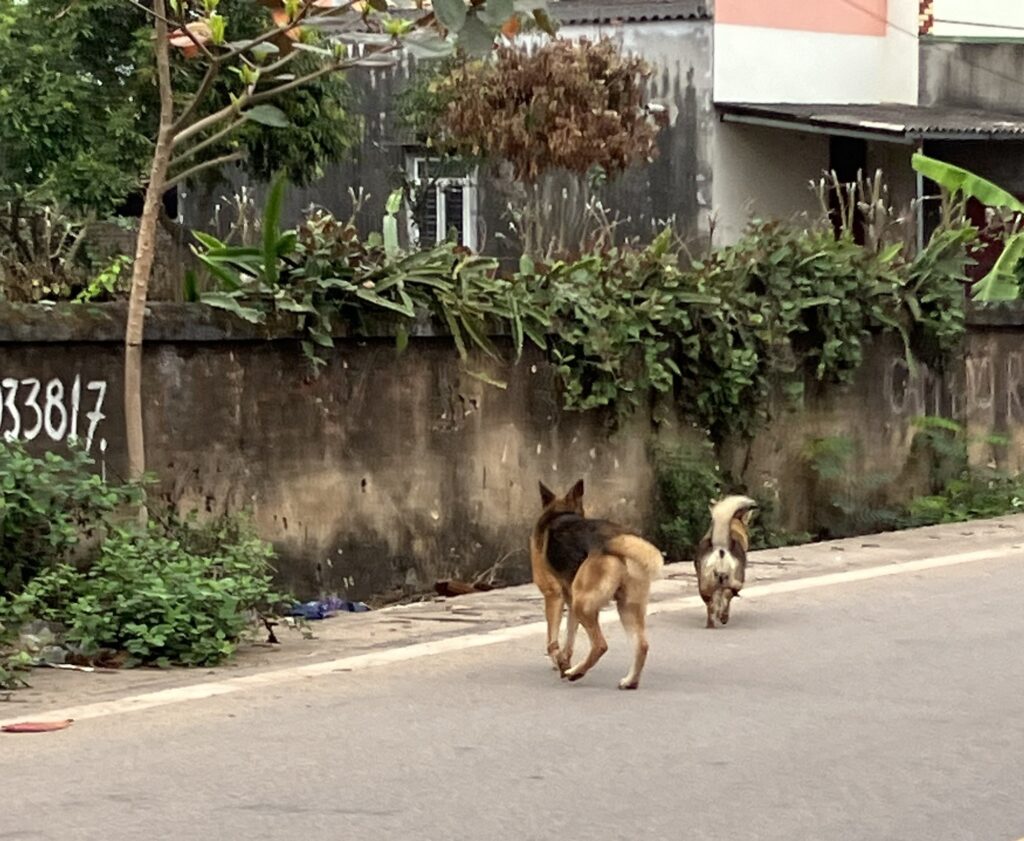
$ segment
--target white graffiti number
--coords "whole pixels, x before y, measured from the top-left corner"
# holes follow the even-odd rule
[[[54,442],[78,440],[80,422],[83,378],[75,376],[68,389],[62,379],[54,378],[43,384],[40,379],[29,377],[21,379],[10,377],[0,379],[0,428],[5,441],[17,440],[32,441],[43,433]],[[97,428],[106,417],[102,410],[108,384],[100,379],[85,383],[85,393],[94,395],[91,409],[83,413],[87,424],[84,444],[87,451],[91,449]]]

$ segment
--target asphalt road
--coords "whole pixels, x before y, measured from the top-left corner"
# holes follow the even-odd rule
[[[625,693],[614,687],[628,665],[628,647],[612,616],[603,619],[612,649],[594,671],[578,684],[561,683],[543,660],[541,636],[360,671],[280,684],[274,688],[83,721],[60,733],[0,736],[0,839],[72,841],[298,839],[664,839],[864,841],[1018,841],[1024,833],[1024,558],[955,567],[737,602],[730,627],[706,632],[701,611],[657,615],[650,620],[651,655],[640,692]]]

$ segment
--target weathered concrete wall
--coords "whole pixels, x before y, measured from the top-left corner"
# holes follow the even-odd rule
[[[564,413],[552,370],[536,352],[513,367],[475,359],[471,368],[508,379],[507,390],[494,388],[467,374],[447,338],[416,337],[400,356],[389,338],[342,339],[319,378],[308,381],[306,363],[285,324],[260,329],[196,305],[155,304],[147,326],[144,400],[148,465],[161,478],[160,493],[183,509],[212,513],[250,508],[263,535],[282,553],[282,583],[305,595],[325,588],[363,597],[403,587],[421,589],[446,576],[468,577],[499,563],[508,581],[528,578],[527,538],[538,507],[536,480],[561,488],[584,476],[591,512],[646,529],[652,525],[652,443],[689,435],[688,427],[638,416],[612,437],[601,413]],[[915,419],[930,413],[961,420],[978,439],[993,432],[1009,437],[1010,446],[976,445],[974,459],[1024,471],[1024,312],[1001,310],[975,317],[963,354],[942,372],[910,371],[898,344],[880,340],[871,349],[853,385],[808,391],[802,406],[781,410],[750,447],[732,447],[724,466],[745,478],[754,492],[775,491],[783,526],[792,531],[807,531],[815,514],[815,490],[801,451],[816,437],[847,436],[856,442],[856,476],[888,475],[887,495],[925,492],[912,452]],[[88,444],[108,477],[125,472],[124,418],[121,400],[124,308],[119,306],[0,307],[0,433],[26,439],[36,451],[62,447],[73,434]]]
[[[213,513],[251,507],[260,532],[281,550],[283,583],[305,594],[324,587],[362,598],[404,584],[419,590],[446,576],[470,576],[501,562],[501,577],[520,580],[528,576],[527,535],[539,505],[537,480],[565,488],[582,475],[588,479],[588,502],[600,513],[640,524],[649,518],[651,479],[647,450],[649,423],[642,419],[609,440],[600,414],[563,414],[550,370],[536,354],[503,372],[487,360],[474,360],[475,369],[508,376],[508,389],[499,389],[465,374],[449,339],[414,338],[405,353],[397,356],[392,339],[342,340],[318,379],[310,381],[296,340],[265,341],[259,332],[199,306],[162,305],[150,320],[144,374],[147,463],[162,478],[161,492],[180,507]],[[88,443],[108,476],[124,475],[126,462],[121,396],[123,308],[103,305],[64,320],[54,314],[0,317],[0,372],[4,397],[0,431],[29,439],[36,450],[62,446],[73,432]]]
[[[1024,472],[1024,352],[1020,348],[1024,327],[1024,307],[1007,306],[972,312],[962,354],[948,360],[941,372],[921,363],[909,365],[900,342],[893,338],[876,339],[851,385],[822,387],[810,384],[803,400],[795,405],[779,399],[772,422],[749,444],[734,444],[726,448],[723,467],[744,479],[753,492],[776,497],[781,526],[792,532],[803,532],[821,523],[820,513],[823,503],[805,453],[815,439],[847,437],[854,447],[848,484],[853,498],[866,507],[897,504],[933,492],[929,470],[914,446],[918,419],[927,416],[945,417],[961,424],[970,443],[969,452],[972,463],[1014,473]]]
[[[1024,78],[1024,42],[998,42],[958,41],[947,39],[920,39],[920,54],[919,101],[921,105],[987,109],[1015,113],[1024,113],[1024,91],[1019,80]]]
[[[1024,346],[1021,341],[1024,324],[1024,310],[1016,306],[979,313],[973,320],[975,324],[968,343],[968,351],[964,361],[962,389],[953,411],[961,413],[975,442],[972,446],[972,457],[975,462],[985,464],[992,462],[1011,472],[1024,472]],[[988,444],[982,439],[992,434],[1007,439],[1006,446]]]

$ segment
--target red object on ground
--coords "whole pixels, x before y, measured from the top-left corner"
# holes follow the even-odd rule
[[[62,721],[40,722],[24,722],[7,725],[0,727],[0,731],[4,732],[17,733],[49,732],[63,729],[68,727],[73,721],[73,719],[67,719]]]

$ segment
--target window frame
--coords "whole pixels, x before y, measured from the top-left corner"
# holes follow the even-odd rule
[[[477,220],[478,216],[478,176],[477,167],[468,167],[465,175],[453,176],[443,176],[433,180],[433,188],[436,192],[436,215],[434,219],[435,230],[431,242],[423,242],[412,206],[407,213],[407,231],[410,242],[422,247],[430,247],[444,241],[449,227],[446,190],[452,187],[462,187],[462,245],[474,251],[478,248]],[[421,169],[431,164],[440,164],[442,159],[418,152],[411,152],[406,154],[406,170],[415,205],[422,184],[426,179],[421,178]]]

